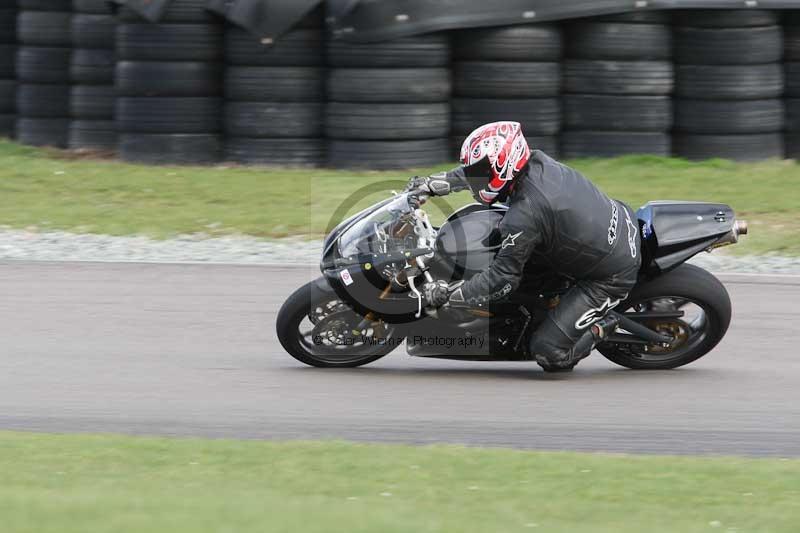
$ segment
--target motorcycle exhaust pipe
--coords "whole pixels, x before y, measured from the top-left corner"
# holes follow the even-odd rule
[[[714,248],[735,244],[738,242],[740,235],[748,235],[748,223],[744,221],[735,220],[732,228],[728,233],[723,236],[710,247],[709,251]]]

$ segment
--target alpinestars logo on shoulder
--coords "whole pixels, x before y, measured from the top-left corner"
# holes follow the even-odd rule
[[[515,246],[515,241],[523,232],[521,231],[515,234],[508,234],[506,238],[502,241],[501,249],[504,249],[511,246]]]

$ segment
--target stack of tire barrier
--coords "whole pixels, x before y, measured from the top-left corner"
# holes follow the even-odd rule
[[[466,135],[482,124],[502,120],[520,121],[529,144],[532,148],[540,149],[554,157],[558,155],[558,133],[561,128],[562,114],[560,98],[561,82],[562,33],[559,26],[552,24],[533,24],[506,27],[465,30],[456,33],[454,53],[454,83],[452,143],[456,156]]]
[[[114,120],[115,91],[114,82],[115,59],[114,50],[116,20],[106,0],[73,0],[72,35],[73,48],[71,66],[71,76],[72,84],[70,103],[70,109],[73,120],[70,125],[68,144],[70,148],[85,149],[116,150],[116,128]]]
[[[324,39],[322,13],[316,12],[274,43],[263,43],[243,29],[229,25],[225,33],[225,55],[226,59],[224,124],[226,160],[245,164],[266,165],[313,166],[321,165],[325,159],[325,142],[323,138],[324,94]]]
[[[645,12],[601,17],[568,24],[567,57],[565,64],[565,88],[564,103],[565,129],[562,133],[561,153],[564,158],[585,157],[610,157],[627,154],[653,154],[666,156],[670,154],[670,132],[672,121],[671,93],[674,87],[674,70],[671,60],[672,50],[669,14],[665,12]]]
[[[117,64],[116,69],[116,118],[119,135],[119,153],[123,160],[154,164],[177,164],[184,163],[207,164],[219,161],[221,153],[222,59],[222,26],[205,8],[206,0],[172,0],[159,23],[153,24],[140,19],[132,10],[123,7],[120,11],[116,37]]]
[[[12,137],[15,129],[16,114],[16,79],[15,66],[16,44],[16,20],[17,12],[13,4],[9,7],[0,8],[0,137]]]
[[[696,10],[677,13],[674,39],[677,74],[676,86],[674,152],[678,156],[696,160],[718,157],[737,160],[752,160],[783,156],[782,134],[784,115],[781,97],[783,90],[783,70],[780,62],[783,48],[782,31],[775,12],[751,10],[709,11]]]
[[[405,168],[435,164],[455,160],[449,149],[451,80],[449,71],[450,47],[448,36],[441,34],[429,34],[373,44],[355,44],[336,41],[329,43],[328,56],[329,71],[325,129],[328,140],[328,165],[339,168]]]
[[[784,33],[785,105],[785,129],[784,140],[786,156],[793,159],[800,159],[800,12],[792,11],[784,14]]]
[[[71,12],[71,0],[18,0],[17,36],[20,44],[17,51],[16,63],[17,81],[17,110],[16,137],[24,144],[66,147],[69,127],[70,71],[71,39],[70,34]]]

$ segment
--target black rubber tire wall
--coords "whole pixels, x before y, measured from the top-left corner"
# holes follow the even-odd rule
[[[672,56],[672,32],[670,26],[659,24],[645,24],[586,22],[569,25],[567,44],[567,56],[574,58],[604,60],[666,60]]]
[[[116,20],[113,16],[96,14],[77,14],[72,16],[71,23],[71,44],[77,48],[90,48],[113,49],[115,45],[116,24]]]
[[[18,117],[16,123],[16,139],[20,142],[24,144],[36,146],[42,146],[65,147],[68,141],[68,131],[70,120],[67,118],[36,118]]]
[[[673,11],[669,10],[659,11],[648,10],[642,11],[628,12],[602,16],[598,17],[594,17],[590,20],[601,22],[634,23],[649,24],[662,24],[669,25],[672,21],[672,15]]]
[[[16,112],[16,92],[17,88],[15,59],[16,55],[16,22],[17,12],[12,5],[10,9],[0,9],[0,136],[7,137],[13,137],[15,132]]]
[[[324,112],[322,103],[279,103],[257,102],[229,102],[225,103],[224,116],[224,130],[227,135],[233,137],[272,137],[276,138],[293,137],[297,138],[308,137],[321,137],[323,130],[322,120]]]
[[[328,144],[328,166],[335,168],[370,169],[378,170],[387,169],[399,169],[440,164],[444,162],[456,160],[456,155],[449,150],[449,143],[447,137],[420,140],[368,141],[342,140],[330,140]]]
[[[692,100],[680,99],[675,102],[675,130],[701,134],[706,133],[711,134],[720,133],[731,134],[754,133],[765,133],[782,131],[784,123],[784,105],[781,99],[733,101]]]
[[[564,126],[568,129],[619,131],[665,132],[670,130],[673,122],[673,110],[671,96],[628,96],[606,95],[579,95],[564,95]]]
[[[167,7],[159,21],[161,23],[212,23],[219,22],[217,17],[211,12],[206,9],[209,0],[169,0]],[[121,22],[135,22],[144,20],[136,12],[129,8],[121,7],[118,17]]]
[[[788,62],[784,64],[784,93],[786,96],[795,97],[800,96],[800,62]]]
[[[675,134],[673,138],[673,153],[677,156],[692,160],[703,160],[715,158],[721,158],[742,161],[754,161],[769,158],[782,158],[784,154],[783,136],[779,133],[768,133],[764,134],[724,135]]]
[[[0,44],[0,77],[5,78],[16,78],[16,60],[17,48],[13,45]]]
[[[783,27],[784,35],[784,61],[791,62],[800,61],[800,25],[787,25]]]
[[[561,156],[565,158],[588,157],[614,157],[631,154],[645,154],[663,156],[671,155],[671,141],[669,133],[647,132],[572,131],[564,131],[561,135]]]
[[[111,119],[114,115],[115,109],[116,91],[113,85],[99,85],[95,86],[85,85],[76,85],[71,87],[70,106],[70,115],[75,118],[90,120],[106,120]]]
[[[380,43],[359,44],[333,40],[327,43],[327,64],[332,67],[377,68],[442,67],[448,66],[450,61],[450,45],[446,34],[441,33],[402,38]]]
[[[118,147],[121,158],[126,161],[155,165],[174,164],[213,164],[220,160],[221,152],[221,142],[219,136],[214,134],[157,134],[123,133],[119,135]]]
[[[458,60],[467,61],[539,62],[559,62],[563,54],[562,32],[559,24],[536,24],[534,25],[524,25],[464,30],[456,33],[453,54]]]
[[[262,43],[257,37],[240,28],[228,25],[224,31],[226,67],[224,78],[224,92],[226,100],[223,120],[225,133],[224,158],[243,164],[305,166],[317,166],[325,161],[325,143],[322,139],[325,95],[324,42],[322,11],[317,9],[276,42],[266,41]]]
[[[225,142],[225,159],[249,165],[272,166],[319,166],[325,162],[326,154],[326,141],[321,138],[254,138],[228,137]]]
[[[328,80],[328,101],[345,102],[362,102],[366,103],[379,102],[408,103],[443,102],[448,99],[452,91],[449,68],[369,68],[365,69],[355,68],[330,69]]]
[[[116,67],[116,86],[120,94],[131,96],[217,96],[222,94],[222,74],[220,65],[215,63],[186,61],[180,62],[163,61],[159,62],[135,61],[119,61]]]
[[[0,114],[0,135],[11,138],[14,138],[16,134],[16,114]]]
[[[112,15],[114,11],[112,5],[112,3],[107,0],[72,0],[73,11],[77,13],[96,14]]]
[[[683,26],[706,28],[756,27],[773,25],[778,23],[778,12],[774,11],[745,9],[741,10],[692,10],[678,11],[673,14],[673,20],[676,25]]]
[[[452,132],[461,136],[461,140],[479,126],[491,122],[502,120],[511,120],[520,122],[526,138],[530,136],[546,136],[555,135],[561,130],[561,100],[557,98],[525,99],[504,100],[500,99],[471,99],[455,98],[451,100],[453,117],[452,122]]]
[[[783,53],[782,28],[778,25],[752,28],[733,28],[711,29],[683,27],[675,28],[675,61],[681,64],[714,65],[745,65],[770,63],[780,61]]]
[[[200,97],[192,98],[185,98],[122,97],[116,99],[116,118],[120,132],[128,133],[168,133],[197,134],[215,133],[221,130],[221,115],[222,103],[220,99]]]
[[[0,8],[0,43],[17,44],[16,29],[16,23],[17,13],[16,9]]]
[[[17,109],[19,114],[27,118],[41,118],[68,117],[70,106],[70,85],[42,85],[20,84],[17,89]]]
[[[787,98],[784,100],[785,110],[785,130],[789,132],[800,132],[800,98]]]
[[[674,85],[674,71],[672,63],[664,61],[607,61],[567,60],[564,65],[564,82],[566,92],[578,94],[650,95],[667,95],[672,92]]]
[[[73,120],[70,124],[68,134],[68,147],[72,149],[83,149],[90,148],[94,150],[111,151],[116,150],[117,142],[116,125],[113,120],[82,120]]]
[[[559,96],[561,87],[561,69],[559,63],[549,62],[536,63],[532,62],[523,63],[479,62],[462,62],[454,64],[454,90],[457,96],[480,98],[525,98]]]
[[[291,102],[322,102],[325,96],[324,69],[317,67],[284,67],[230,66],[225,69],[225,92],[226,99],[234,101]]]
[[[800,131],[787,131],[784,136],[785,153],[785,157],[797,160],[800,159]]]
[[[87,85],[89,84],[106,85],[114,84],[115,58],[114,50],[94,49],[75,49],[72,53],[70,67],[70,79],[75,83]]]
[[[378,140],[443,139],[446,145],[450,128],[450,107],[448,103],[410,104],[366,104],[329,102],[326,111],[326,133],[329,138],[361,140]]]
[[[720,100],[755,99],[764,99],[778,97],[784,92],[784,72],[779,63],[760,65],[727,65],[723,66],[709,65],[676,65],[676,95],[685,98],[714,99]]]
[[[19,11],[52,11],[69,12],[72,8],[72,0],[17,0],[16,4]]]
[[[118,26],[116,34],[116,56],[121,60],[156,61],[192,61],[215,62],[221,60],[223,39],[221,26],[212,24],[163,24],[125,24]]]
[[[0,82],[0,114],[12,114],[16,111],[17,83],[15,79],[2,79]]]
[[[17,20],[17,36],[19,41],[25,45],[46,46],[71,46],[71,36],[70,27],[72,15],[69,11],[63,12],[37,11],[21,11]]]
[[[45,3],[22,1],[17,4],[20,9],[16,22],[17,37],[21,44],[17,50],[15,71],[18,83],[16,99],[17,115],[16,131],[18,140],[27,145],[66,147],[69,110],[71,35],[71,5],[64,6],[58,1]]]
[[[272,45],[262,45],[256,37],[242,29],[233,28],[229,26],[225,32],[225,61],[227,65],[254,66],[324,66],[323,41],[322,32],[314,29],[303,29],[291,31],[284,35]]]
[[[64,47],[32,47],[22,46],[17,50],[16,66],[17,76],[20,81],[34,83],[70,83],[70,63],[71,49]]]

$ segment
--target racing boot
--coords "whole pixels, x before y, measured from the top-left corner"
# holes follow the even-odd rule
[[[537,362],[547,373],[558,373],[571,372],[579,361],[589,356],[596,345],[601,342],[614,332],[619,324],[620,320],[618,316],[614,315],[607,315],[592,326],[576,343],[563,362],[555,363],[543,357],[536,356]]]

